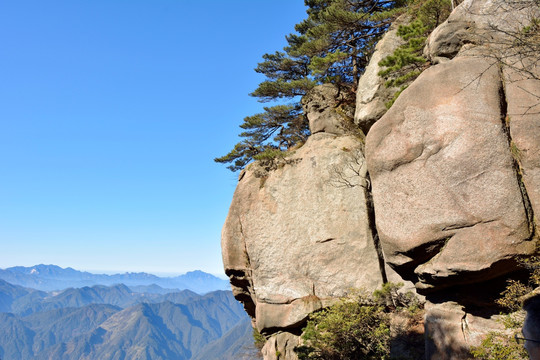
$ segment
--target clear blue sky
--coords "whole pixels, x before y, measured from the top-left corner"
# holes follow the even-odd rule
[[[95,271],[141,271],[173,274],[198,269],[217,274],[222,272],[220,234],[238,177],[212,159],[229,151],[238,140],[239,125],[244,117],[260,111],[263,105],[247,95],[264,79],[253,70],[264,53],[280,50],[286,45],[285,37],[306,14],[302,0],[16,0],[0,1],[0,268],[42,263]]]

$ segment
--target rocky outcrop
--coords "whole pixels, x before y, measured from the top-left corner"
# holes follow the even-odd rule
[[[377,227],[387,261],[406,278],[416,281],[419,289],[435,289],[455,284],[483,281],[517,269],[515,257],[531,253],[535,248],[521,191],[504,124],[506,109],[504,105],[503,83],[498,67],[484,58],[474,57],[461,57],[426,70],[400,97],[386,115],[373,126],[366,139],[366,152],[372,181]]]
[[[303,146],[285,159],[276,159],[270,172],[260,163],[251,164],[241,175],[222,233],[223,260],[236,297],[241,301],[254,320],[254,327],[269,338],[263,351],[266,359],[274,359],[276,351],[281,354],[280,359],[296,359],[292,348],[298,344],[298,337],[309,313],[329,305],[353,289],[362,288],[372,292],[389,276],[396,279],[397,275],[385,266],[374,240],[372,212],[369,207],[363,142],[354,135],[343,135],[341,130],[347,126],[347,118],[338,109],[339,93],[333,85],[317,88],[303,101],[313,134]]]
[[[461,51],[468,51],[472,48],[467,45],[488,45],[493,48],[498,46],[511,47],[515,45],[512,38],[514,34],[520,33],[523,28],[530,24],[531,19],[540,16],[540,11],[535,0],[528,0],[508,2],[501,0],[466,0],[456,8],[445,22],[431,33],[424,51],[426,57],[436,63],[442,58],[451,59]]]
[[[333,84],[325,84],[317,86],[306,94],[301,101],[303,108],[308,117],[310,130],[312,134],[320,133],[322,132],[337,135],[343,135],[349,132],[350,124],[347,117],[352,117],[352,111],[347,107],[341,105],[346,99],[344,94]]]
[[[299,359],[294,351],[294,348],[299,345],[299,336],[286,332],[278,332],[273,335],[265,344],[261,352],[265,359],[288,360],[294,360]]]
[[[537,54],[522,56],[509,47],[508,32],[518,31],[534,16],[540,17],[540,11],[533,0],[518,1],[519,7],[508,8],[504,0],[465,0],[430,36],[424,52],[433,65],[423,72],[401,95],[388,112],[384,104],[391,96],[378,75],[378,63],[402,43],[393,29],[384,37],[359,83],[354,123],[367,133],[366,142],[351,134],[351,113],[342,105],[347,102],[332,84],[316,88],[302,100],[313,134],[303,146],[284,159],[277,159],[269,166],[254,162],[241,175],[222,234],[223,260],[236,297],[243,303],[255,327],[269,339],[263,349],[265,359],[296,359],[293,349],[299,344],[299,335],[309,313],[329,305],[353,288],[373,290],[385,280],[411,280],[427,300],[425,320],[428,359],[465,359],[470,345],[477,345],[488,331],[501,329],[492,302],[505,286],[505,280],[519,269],[519,260],[536,252],[539,234],[537,215],[540,211],[540,75]]]
[[[287,163],[261,177],[255,164],[245,171],[237,187],[223,231],[222,242],[224,264],[238,298],[245,303],[250,315],[255,316],[255,323],[259,331],[267,332],[274,328],[287,328],[299,326],[309,313],[322,307],[326,302],[346,294],[349,289],[363,287],[374,290],[382,281],[378,258],[371,234],[365,198],[365,166],[363,157],[359,151],[362,145],[356,137],[319,133],[310,137],[306,144],[287,159]],[[349,164],[357,167],[349,169]]]
[[[463,306],[456,302],[450,301],[435,303],[428,301],[425,305],[426,314],[425,329],[427,335],[426,348],[426,358],[431,359],[443,360],[458,359],[467,359],[471,358],[469,352],[471,346],[478,346],[488,332],[496,331],[499,333],[507,332],[511,337],[511,330],[505,330],[501,315],[497,315],[479,316],[468,313]]]
[[[399,25],[407,22],[408,18],[405,15],[396,20],[388,31],[378,43],[368,65],[365,70],[358,83],[354,121],[366,134],[372,125],[387,111],[386,103],[391,100],[398,89],[386,87],[384,79],[378,75],[382,68],[378,63],[392,53],[405,42],[397,33]]]
[[[540,73],[537,68],[538,54],[522,56],[508,37],[517,34],[540,11],[533,1],[524,1],[509,8],[509,3],[499,0],[465,0],[452,14],[449,19],[431,34],[425,52],[435,65],[426,70],[400,96],[389,111],[372,127],[366,138],[366,157],[372,182],[377,229],[387,262],[402,276],[415,282],[418,290],[427,294],[425,325],[428,359],[464,359],[470,346],[478,345],[484,334],[501,326],[495,320],[494,299],[504,287],[492,283],[519,269],[518,258],[535,253],[538,240],[535,215],[539,207],[539,181],[540,147],[538,107],[540,103]],[[470,312],[470,308],[482,309],[488,312]]]

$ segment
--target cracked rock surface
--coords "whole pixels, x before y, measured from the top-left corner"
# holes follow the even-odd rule
[[[519,171],[531,205],[533,221],[538,224],[538,215],[534,220],[535,214],[540,214],[540,79],[540,67],[536,58],[536,63],[532,65],[527,60],[517,63],[518,68],[504,67],[505,92],[508,104],[508,116],[507,120],[509,132]],[[528,74],[520,71],[520,67],[524,67],[534,75]]]
[[[261,332],[270,332],[274,329],[296,327],[304,321],[309,313],[344,295],[353,288],[363,288],[372,292],[382,281],[378,258],[369,226],[365,196],[365,166],[360,141],[354,137],[321,133],[311,136],[307,143],[288,159],[288,163],[262,176],[258,173],[256,164],[246,171],[238,184],[222,234],[222,244],[224,264],[235,294],[245,305],[251,316],[255,316],[255,325]],[[356,153],[355,172],[347,167],[352,160],[351,155]],[[336,173],[336,169],[343,169],[342,176],[350,182],[345,184]]]
[[[493,51],[505,50],[505,32],[521,29],[532,16],[540,17],[540,8],[531,0],[510,3],[502,0],[464,0],[444,23],[431,34],[424,52],[434,65],[422,73],[400,96],[388,112],[382,106],[389,95],[382,87],[376,55],[359,86],[355,123],[367,133],[365,146],[358,138],[347,135],[347,124],[342,121],[339,91],[329,85],[317,88],[303,102],[313,134],[304,146],[269,169],[253,163],[241,175],[222,234],[223,261],[236,298],[243,303],[255,327],[268,338],[263,351],[265,359],[296,360],[293,348],[298,345],[302,327],[310,313],[328,305],[353,288],[376,289],[387,275],[389,281],[411,280],[427,299],[425,319],[427,359],[452,360],[464,359],[470,346],[477,345],[488,331],[500,329],[493,303],[506,285],[505,279],[518,269],[519,258],[535,253],[539,235],[540,193],[540,74],[538,53],[529,58],[505,51],[503,61]],[[379,46],[377,50],[390,52],[401,42],[390,32],[388,43]],[[507,4],[517,4],[520,8],[508,9]]]
[[[498,67],[482,58],[464,57],[428,69],[405,91],[387,114],[373,126],[367,137],[366,152],[373,188],[377,227],[387,261],[406,278],[417,280],[417,287],[421,289],[485,280],[516,269],[511,259],[517,255],[530,253],[535,247],[530,241],[531,232],[503,122],[505,109],[501,100],[502,83]]]
[[[540,80],[539,55],[520,51],[511,35],[540,14],[540,8],[533,1],[507,2],[500,0],[465,0],[430,36],[424,52],[436,64],[427,69],[400,96],[389,111],[373,125],[366,139],[366,157],[372,185],[377,230],[387,262],[402,276],[414,282],[418,291],[426,294],[425,332],[426,336],[426,358],[436,360],[460,360],[466,358],[470,346],[477,346],[489,331],[501,331],[494,302],[506,286],[505,279],[519,268],[519,258],[536,253],[538,238],[538,215],[540,211]]]
[[[517,269],[516,259],[521,255],[531,254],[535,251],[533,211],[528,198],[537,199],[536,166],[539,162],[536,133],[538,117],[515,114],[507,125],[509,112],[516,113],[523,109],[523,94],[517,95],[519,81],[509,82],[507,71],[491,57],[476,51],[476,56],[469,52],[428,69],[400,96],[391,109],[371,128],[366,140],[366,155],[369,171],[373,184],[373,194],[377,228],[387,262],[405,278],[415,281],[418,290],[431,291],[458,284],[482,282]],[[475,1],[474,9],[493,8],[493,1]],[[516,158],[515,143],[527,150],[522,160]],[[523,177],[521,164],[528,164],[529,187]],[[524,84],[533,90],[539,84]],[[471,5],[469,0],[461,5]]]

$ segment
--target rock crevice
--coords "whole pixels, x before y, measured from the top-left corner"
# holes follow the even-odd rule
[[[371,291],[388,281],[410,280],[427,299],[425,320],[427,359],[466,359],[469,346],[478,344],[488,331],[501,330],[493,304],[506,284],[505,280],[520,269],[519,259],[535,254],[538,237],[536,217],[540,210],[540,70],[537,59],[519,59],[510,66],[492,53],[505,42],[504,33],[521,29],[532,13],[540,16],[540,9],[508,9],[509,3],[502,0],[464,0],[430,36],[424,52],[434,65],[425,70],[399,97],[388,111],[383,105],[390,93],[378,75],[378,62],[402,43],[393,27],[380,44],[359,84],[354,123],[367,134],[365,140],[350,134],[351,114],[343,105],[342,95],[332,84],[316,88],[301,101],[309,119],[312,134],[304,145],[276,166],[264,168],[260,162],[250,165],[241,175],[222,234],[223,260],[236,298],[243,302],[257,329],[268,338],[262,352],[267,360],[296,360],[293,348],[300,343],[299,334],[310,313],[330,305],[354,287]],[[526,0],[520,3],[532,5],[534,1]]]
[[[523,178],[523,169],[521,165],[519,157],[520,157],[519,149],[512,138],[510,123],[510,115],[508,112],[508,101],[506,91],[504,69],[504,65],[500,64],[499,67],[499,73],[501,82],[500,91],[502,115],[501,117],[504,131],[508,141],[508,147],[513,159],[513,165],[520,190],[524,208],[530,233],[530,240],[534,239],[537,235],[534,220],[535,217],[534,212]]]
[[[368,225],[372,235],[373,243],[377,253],[380,273],[381,275],[383,285],[388,282],[386,267],[387,267],[382,246],[377,232],[375,208],[373,202],[373,197],[371,187],[371,180],[368,172],[366,172],[366,185],[364,186],[367,209],[368,221]]]

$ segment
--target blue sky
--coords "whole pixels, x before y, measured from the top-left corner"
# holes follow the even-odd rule
[[[253,70],[264,53],[280,50],[286,45],[285,38],[305,16],[303,0],[145,0],[14,0],[0,3],[0,268],[43,263],[94,271],[144,271],[153,273],[174,274],[198,269],[217,274],[222,272],[220,234],[238,177],[212,159],[229,151],[238,140],[239,125],[244,117],[260,111],[263,105],[247,95],[264,79]]]

